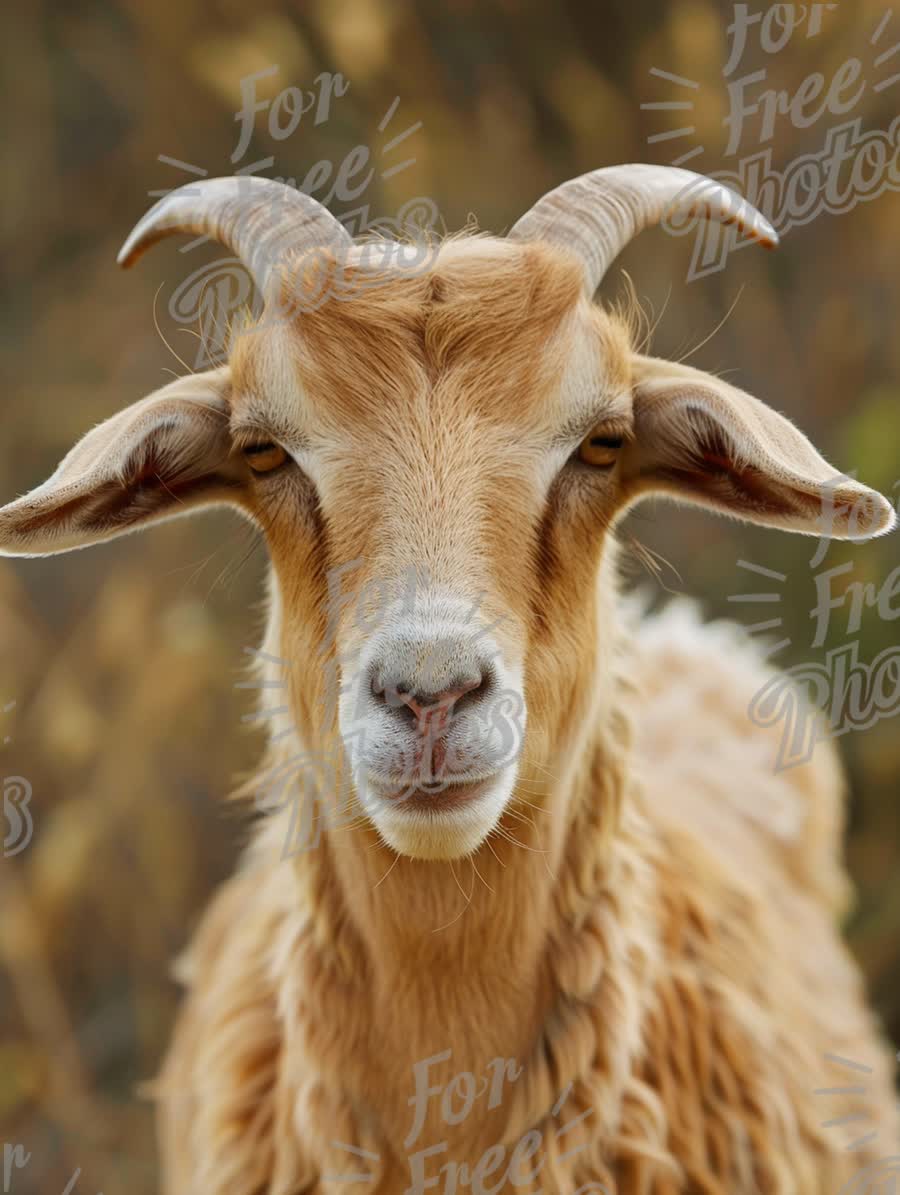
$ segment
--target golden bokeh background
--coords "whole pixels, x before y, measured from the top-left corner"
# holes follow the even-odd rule
[[[3,380],[0,495],[4,501],[43,481],[72,443],[91,426],[197,363],[197,327],[173,320],[168,304],[180,282],[222,251],[166,241],[126,276],[115,268],[116,250],[155,192],[193,177],[159,155],[216,175],[271,157],[264,174],[303,179],[316,162],[341,163],[357,145],[370,147],[373,178],[363,197],[372,216],[393,215],[412,197],[432,197],[449,231],[475,217],[482,228],[503,232],[543,191],[580,172],[617,161],[668,162],[700,146],[689,166],[707,172],[738,168],[727,147],[728,82],[765,69],[765,87],[794,94],[815,71],[832,81],[848,58],[859,56],[862,91],[852,113],[823,112],[806,122],[781,114],[767,140],[758,115],[746,118],[738,158],[770,152],[777,171],[824,147],[828,131],[859,116],[863,130],[889,130],[898,110],[897,59],[876,61],[900,36],[900,18],[868,0],[824,12],[818,34],[799,26],[779,52],[767,53],[754,26],[739,68],[725,79],[733,6],[702,0],[521,5],[509,0],[320,0],[310,3],[220,0],[84,0],[71,4],[36,2],[17,11],[0,46],[5,87],[2,226]],[[262,739],[242,722],[253,695],[235,687],[260,630],[264,548],[236,517],[216,512],[64,558],[0,562],[0,697],[3,776],[25,776],[32,786],[33,841],[0,867],[0,1142],[22,1144],[32,1157],[12,1178],[15,1193],[60,1194],[78,1167],[80,1195],[147,1195],[156,1189],[152,1115],[134,1088],[155,1073],[178,1002],[168,971],[216,883],[232,869],[247,824],[224,797],[252,766]],[[628,249],[603,285],[606,297],[624,294],[626,269],[653,325],[653,350],[720,372],[797,421],[835,465],[900,498],[899,196],[888,190],[789,231],[779,253],[733,252],[725,269],[687,283],[693,240],[649,231]],[[631,575],[660,601],[672,592],[695,595],[712,616],[783,619],[778,663],[823,662],[827,650],[858,638],[864,663],[897,642],[890,594],[853,629],[846,608],[833,611],[826,643],[812,647],[816,572],[852,561],[841,581],[883,586],[897,563],[896,538],[829,548],[823,563],[812,563],[816,542],[659,505],[640,510],[627,533],[665,558],[657,578],[636,549]],[[900,1036],[900,867],[897,860],[900,721],[895,716],[841,737],[851,782],[848,853],[860,897],[847,930],[890,1032]],[[275,139],[261,110],[245,157],[234,163],[242,78],[278,66],[256,85],[265,99],[292,85],[308,90],[322,71],[341,72],[349,86],[318,125],[311,109],[288,138]],[[767,588],[780,598],[765,606],[727,599]],[[784,574],[783,584],[746,571],[741,559]]]

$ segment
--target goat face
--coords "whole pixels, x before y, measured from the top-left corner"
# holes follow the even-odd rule
[[[266,532],[281,596],[281,654],[291,661],[336,659],[338,667],[323,670],[325,690],[339,680],[338,716],[342,743],[352,761],[356,792],[381,834],[395,849],[418,855],[460,855],[478,846],[496,822],[512,792],[526,727],[526,680],[533,717],[529,740],[554,741],[563,731],[548,711],[570,709],[582,671],[590,662],[592,595],[603,531],[616,506],[615,449],[596,447],[593,467],[579,458],[579,446],[591,431],[611,446],[631,435],[630,353],[625,328],[585,300],[578,263],[545,247],[484,238],[446,243],[427,273],[398,275],[348,301],[330,300],[288,325],[244,333],[231,353],[230,428],[235,442],[250,447],[249,501]],[[311,706],[306,670],[301,699],[318,743],[327,740],[334,705],[321,684]],[[253,475],[253,457],[269,443],[284,447],[284,463]]]
[[[235,334],[227,367],[177,381],[87,434],[44,485],[0,511],[0,551],[36,556],[83,545],[206,505],[230,502],[264,530],[274,569],[269,645],[290,663],[291,708],[299,739],[309,751],[328,752],[375,828],[393,849],[419,858],[453,858],[475,850],[493,829],[516,790],[517,771],[559,770],[574,756],[594,673],[610,643],[601,633],[614,587],[597,583],[610,555],[607,531],[626,508],[646,493],[658,492],[757,522],[836,537],[877,535],[893,526],[893,510],[883,497],[833,470],[791,424],[744,392],[696,370],[643,357],[633,349],[625,324],[591,302],[599,274],[636,225],[656,218],[675,184],[667,172],[624,166],[570,183],[574,205],[595,205],[590,220],[573,220],[565,187],[542,200],[506,238],[448,240],[423,270],[385,269],[371,278],[361,249],[310,198],[289,191],[292,222],[316,233],[317,260],[292,252],[273,271],[266,252],[284,236],[284,218],[272,229],[218,180],[169,199],[140,225],[124,250],[126,261],[166,231],[213,231],[248,260],[270,309],[281,314]],[[322,273],[341,285],[311,302],[296,302]],[[704,195],[703,215],[733,220],[729,200]],[[194,209],[205,186],[208,206]]]

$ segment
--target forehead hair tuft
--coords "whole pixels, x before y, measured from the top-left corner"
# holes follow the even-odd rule
[[[524,385],[533,391],[548,363],[546,348],[582,295],[583,275],[578,262],[559,251],[542,244],[520,244],[485,236],[462,235],[444,240],[431,267],[418,273],[398,271],[372,279],[372,285],[354,287],[354,273],[363,267],[347,265],[347,293],[331,297],[315,310],[299,314],[294,322],[297,365],[304,388],[341,408],[342,415],[372,407],[376,396],[422,393],[430,381],[451,370],[461,386],[474,382],[487,400],[496,402]]]

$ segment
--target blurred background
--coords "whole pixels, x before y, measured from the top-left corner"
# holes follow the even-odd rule
[[[692,170],[739,171],[741,160],[769,151],[776,171],[823,148],[830,130],[859,116],[863,130],[888,130],[898,111],[897,60],[876,61],[900,36],[900,18],[867,0],[820,13],[820,29],[751,26],[740,62],[726,78],[734,7],[705,0],[518,5],[509,0],[317,0],[309,3],[221,0],[76,0],[66,3],[19,5],[0,44],[3,73],[2,333],[3,376],[0,496],[5,501],[41,482],[80,434],[118,409],[199,364],[198,320],[172,317],[173,297],[189,275],[222,257],[222,250],[164,242],[127,276],[114,266],[120,243],[156,193],[200,175],[247,169],[300,180],[319,162],[317,197],[328,198],[341,165],[358,146],[368,147],[372,175],[362,195],[329,203],[352,222],[395,214],[412,197],[432,197],[449,231],[475,216],[481,227],[502,232],[543,192],[577,173],[619,161],[688,162]],[[10,1191],[61,1195],[77,1168],[82,1195],[148,1195],[156,1189],[151,1109],[134,1090],[156,1071],[178,1002],[168,965],[187,939],[213,887],[232,869],[247,822],[224,798],[255,762],[261,739],[241,722],[253,695],[235,687],[260,632],[265,550],[237,518],[217,512],[64,558],[0,562],[0,749],[4,777],[20,776],[32,786],[33,838],[11,835],[0,876],[0,1142],[22,1144],[32,1158],[12,1175]],[[608,298],[623,295],[627,269],[653,329],[653,350],[721,373],[795,419],[835,464],[897,500],[900,490],[900,339],[897,335],[900,241],[897,194],[877,191],[839,216],[826,211],[788,233],[779,253],[733,252],[726,268],[687,282],[694,241],[649,231],[628,249],[603,285]],[[898,563],[895,536],[814,556],[818,543],[659,505],[633,516],[626,533],[662,557],[657,576],[637,549],[630,575],[660,602],[676,592],[697,596],[709,614],[752,623],[780,617],[778,664],[824,661],[827,649],[856,640],[864,663],[897,641],[889,599],[849,626],[847,608],[834,610],[825,643],[813,647],[817,572],[852,561],[837,582],[882,586]],[[849,862],[860,896],[847,930],[890,1034],[900,1039],[900,865],[897,858],[900,721],[888,718],[839,740],[850,775]],[[803,120],[747,115],[736,151],[728,148],[729,82],[765,69],[748,98],[768,88],[792,95],[817,71],[825,85]],[[845,59],[861,60],[853,111],[815,113]],[[292,98],[271,104],[286,87],[321,94],[323,71],[344,77],[323,109],[309,106],[290,133]],[[252,77],[259,109],[241,155],[242,80]],[[777,593],[769,604],[727,600],[755,592]],[[784,575],[783,582],[747,569],[741,560]],[[763,204],[779,225],[778,203]]]

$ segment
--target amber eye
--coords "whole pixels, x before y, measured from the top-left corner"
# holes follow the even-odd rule
[[[278,468],[286,462],[288,458],[287,452],[279,445],[273,442],[265,442],[246,446],[242,450],[245,458],[251,469],[256,473],[268,473]]]
[[[623,437],[619,436],[592,434],[581,443],[579,450],[579,457],[586,464],[597,467],[610,467],[615,464],[618,453],[624,442]]]

